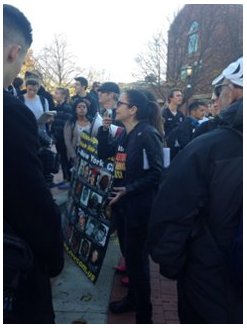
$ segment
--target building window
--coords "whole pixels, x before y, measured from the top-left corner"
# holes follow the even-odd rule
[[[199,26],[198,22],[194,21],[191,25],[188,34],[188,53],[190,54],[192,53],[197,52],[198,48],[198,34]]]

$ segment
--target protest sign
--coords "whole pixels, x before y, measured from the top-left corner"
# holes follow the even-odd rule
[[[111,229],[110,214],[110,209],[108,205],[108,198],[111,192],[114,172],[114,158],[103,160],[99,159],[97,155],[97,146],[98,142],[96,138],[90,136],[87,132],[83,132],[78,150],[78,162],[73,171],[66,210],[63,220],[63,228],[65,240],[65,247],[68,253],[91,281],[95,283],[98,277],[106,251]]]

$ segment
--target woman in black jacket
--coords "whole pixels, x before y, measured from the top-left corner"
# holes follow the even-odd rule
[[[110,203],[118,212],[118,221],[121,215],[124,227],[124,255],[126,262],[130,282],[128,294],[123,300],[110,303],[110,308],[113,313],[121,313],[136,309],[136,323],[152,323],[152,307],[150,299],[150,283],[148,254],[146,246],[147,228],[151,208],[160,179],[163,165],[162,138],[158,131],[150,122],[154,122],[154,116],[161,115],[155,103],[147,100],[146,96],[138,90],[126,90],[120,97],[117,103],[116,114],[116,119],[124,124],[125,128],[119,137],[110,142],[109,139],[109,128],[112,121],[108,116],[103,117],[103,126],[99,129],[98,136],[98,155],[102,158],[106,158],[115,155],[115,179],[114,186]]]

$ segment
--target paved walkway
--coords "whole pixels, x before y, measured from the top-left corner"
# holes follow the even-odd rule
[[[163,277],[159,273],[159,266],[152,261],[150,262],[151,278],[152,299],[153,309],[153,324],[179,324],[179,321],[177,311],[177,303],[176,282]],[[112,314],[108,310],[108,324],[135,324],[135,312],[130,312],[116,315]],[[112,290],[110,300],[111,301],[119,300],[125,296],[127,291],[126,287],[122,286],[120,281],[123,276],[119,274],[115,274],[114,277]]]
[[[119,315],[111,314],[108,309],[109,302],[121,299],[126,295],[127,289],[121,285],[122,275],[114,274],[113,266],[117,265],[121,258],[118,242],[116,236],[111,236],[105,259],[97,283],[93,285],[74,262],[66,255],[65,267],[62,273],[53,282],[53,296],[54,308],[56,315],[56,323],[61,324],[67,324],[78,321],[74,323],[83,323],[84,319],[89,324],[131,324],[135,323],[135,313],[131,312]],[[156,324],[178,324],[177,305],[176,282],[170,280],[163,277],[159,274],[159,267],[155,263],[151,261],[151,283],[153,311],[153,322]],[[66,202],[67,196],[67,190],[60,190],[56,187],[51,190],[54,197],[60,206]],[[61,171],[54,178],[55,183],[62,181]]]

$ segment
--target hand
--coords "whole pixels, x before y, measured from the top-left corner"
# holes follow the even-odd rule
[[[109,197],[110,203],[109,201],[109,205],[112,205],[116,203],[120,198],[126,194],[126,188],[124,187],[114,187],[112,193],[113,196],[111,197]]]
[[[103,117],[103,123],[102,121],[103,125],[103,129],[104,131],[108,131],[111,124],[112,124],[112,120],[111,115],[109,115],[106,111]]]

